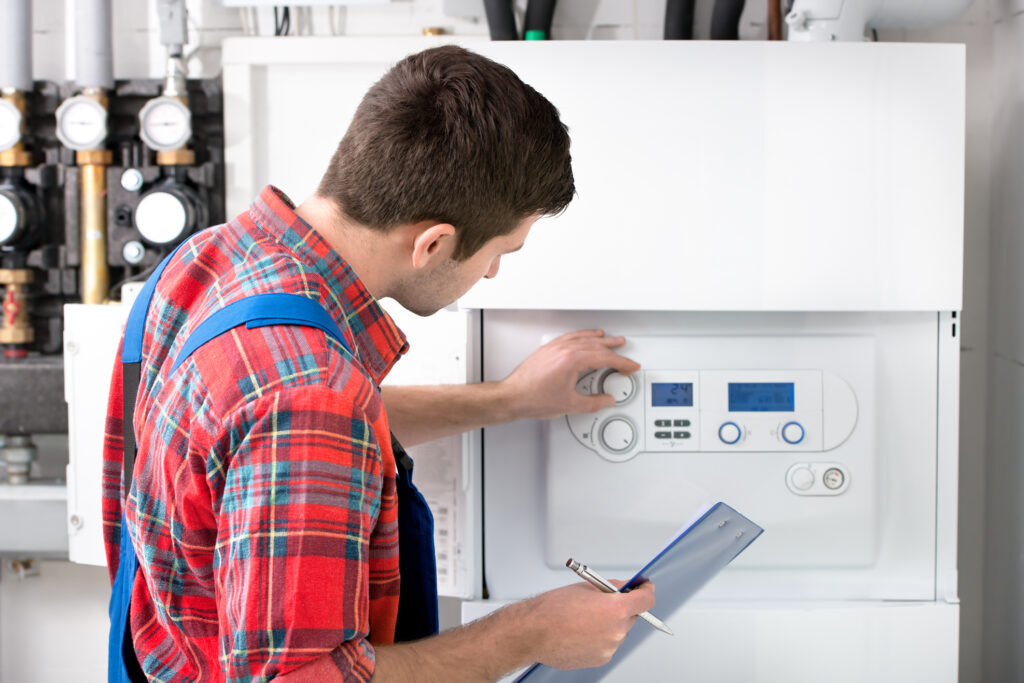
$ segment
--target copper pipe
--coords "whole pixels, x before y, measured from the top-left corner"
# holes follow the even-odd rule
[[[107,261],[106,188],[106,167],[110,162],[110,152],[106,150],[89,150],[77,152],[77,158],[80,168],[80,220],[81,242],[81,291],[83,304],[101,304],[107,299],[109,288],[109,270]]]
[[[782,32],[783,22],[781,4],[781,0],[768,0],[768,18],[769,40],[783,40]]]

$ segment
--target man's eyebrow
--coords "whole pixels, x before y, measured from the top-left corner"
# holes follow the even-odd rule
[[[525,246],[525,242],[521,243],[520,244],[520,245],[504,253],[508,254],[516,252],[520,250]]]

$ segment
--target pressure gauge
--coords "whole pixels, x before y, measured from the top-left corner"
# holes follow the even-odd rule
[[[56,115],[57,122],[56,131],[58,138],[66,147],[78,151],[96,149],[101,147],[107,136],[107,111],[100,103],[93,99],[83,96],[75,96],[64,101],[57,110]]]
[[[173,97],[162,96],[150,100],[144,105],[139,114],[140,136],[146,145],[156,151],[169,151],[178,149],[187,144],[192,134],[190,110],[184,103]]]
[[[0,190],[0,245],[6,246],[14,243],[21,236],[25,223],[25,207],[15,194]]]
[[[13,104],[6,100],[0,99],[0,151],[5,151],[15,146],[21,140],[22,115],[21,111]]]
[[[155,245],[166,245],[179,241],[194,229],[196,221],[195,211],[190,200],[185,194],[169,188],[150,192],[141,199],[135,211],[135,225],[144,240]]]

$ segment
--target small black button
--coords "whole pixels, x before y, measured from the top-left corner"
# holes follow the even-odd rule
[[[659,431],[655,433],[655,438],[662,439],[667,439],[672,438],[671,432],[665,431]]]
[[[691,434],[687,431],[678,431],[673,433],[673,437],[677,439],[685,439],[690,438]]]
[[[657,427],[668,427],[672,426],[672,421],[667,419],[659,419],[654,421],[654,425]]]
[[[691,424],[690,420],[684,419],[678,419],[673,421],[673,426],[678,427],[689,427]]]

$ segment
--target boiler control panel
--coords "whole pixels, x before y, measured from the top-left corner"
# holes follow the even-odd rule
[[[597,413],[567,416],[568,427],[579,442],[609,461],[622,462],[644,452],[821,452],[836,447],[850,435],[856,421],[856,400],[849,385],[839,377],[822,370],[713,370],[645,369],[628,376],[607,368],[588,372],[578,379],[577,391],[586,395],[611,394],[616,400],[615,406]],[[828,421],[830,434],[825,434],[826,410],[836,411]],[[826,396],[835,397],[830,406],[825,405]]]

